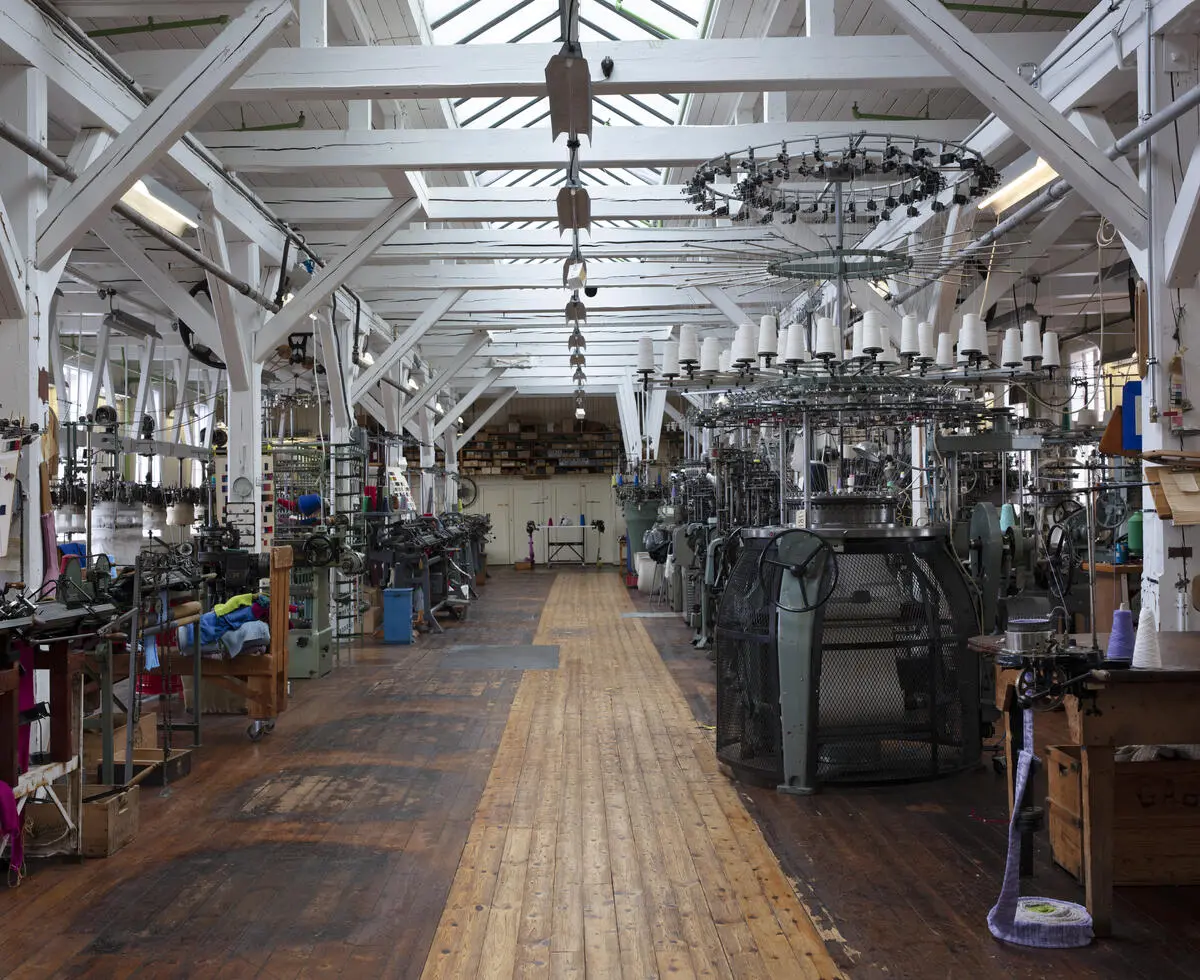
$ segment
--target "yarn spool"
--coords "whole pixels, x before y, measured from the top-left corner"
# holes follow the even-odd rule
[[[1161,668],[1161,656],[1158,643],[1158,628],[1152,610],[1144,606],[1141,611],[1132,656],[1132,664],[1133,668],[1150,669]]]
[[[1135,641],[1132,613],[1124,603],[1121,608],[1114,611],[1111,632],[1104,660],[1126,665],[1132,661]]]

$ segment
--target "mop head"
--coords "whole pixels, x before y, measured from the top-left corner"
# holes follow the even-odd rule
[[[1004,878],[999,899],[988,915],[989,930],[997,939],[1014,944],[1042,948],[1072,948],[1086,946],[1093,940],[1092,918],[1084,907],[1075,903],[1041,897],[1019,897],[1019,856],[1020,832],[1017,826],[1018,807],[1014,807],[1009,829],[1008,849]],[[1020,801],[1023,797],[1033,764],[1033,709],[1026,709],[1024,713],[1024,741],[1018,760],[1015,800]]]

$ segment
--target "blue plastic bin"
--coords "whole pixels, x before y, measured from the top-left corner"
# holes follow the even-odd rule
[[[383,630],[385,643],[411,644],[413,635],[412,623],[413,617],[413,588],[408,588],[383,589]]]

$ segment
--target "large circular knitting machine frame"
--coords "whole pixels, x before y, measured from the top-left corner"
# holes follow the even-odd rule
[[[952,183],[946,177],[951,171],[957,178],[970,173],[969,196],[984,196],[1000,179],[978,152],[961,143],[863,131],[859,133],[807,137],[730,152],[701,163],[682,191],[701,213],[747,222],[756,210],[761,223],[770,223],[780,214],[788,221],[819,221],[825,224],[836,211],[845,225],[863,221],[869,226],[889,219],[892,211],[901,207],[911,209],[931,197],[935,212],[945,208],[936,195]],[[719,176],[733,181],[728,187],[715,183]],[[798,178],[815,185],[807,188],[793,184]]]

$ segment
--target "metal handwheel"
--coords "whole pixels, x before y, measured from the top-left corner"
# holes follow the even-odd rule
[[[784,612],[803,613],[812,611],[827,603],[835,588],[838,578],[838,566],[836,553],[827,541],[811,531],[799,528],[791,528],[780,532],[772,538],[760,554],[758,562],[758,574],[760,585],[765,593],[769,594],[770,584],[765,573],[769,565],[784,568],[797,578],[804,605],[800,607],[792,607],[775,600],[776,607]],[[801,556],[797,562],[787,562],[771,556],[780,552],[780,543],[787,536],[803,535],[804,542],[800,544]],[[810,597],[809,590],[815,584],[816,592]]]

